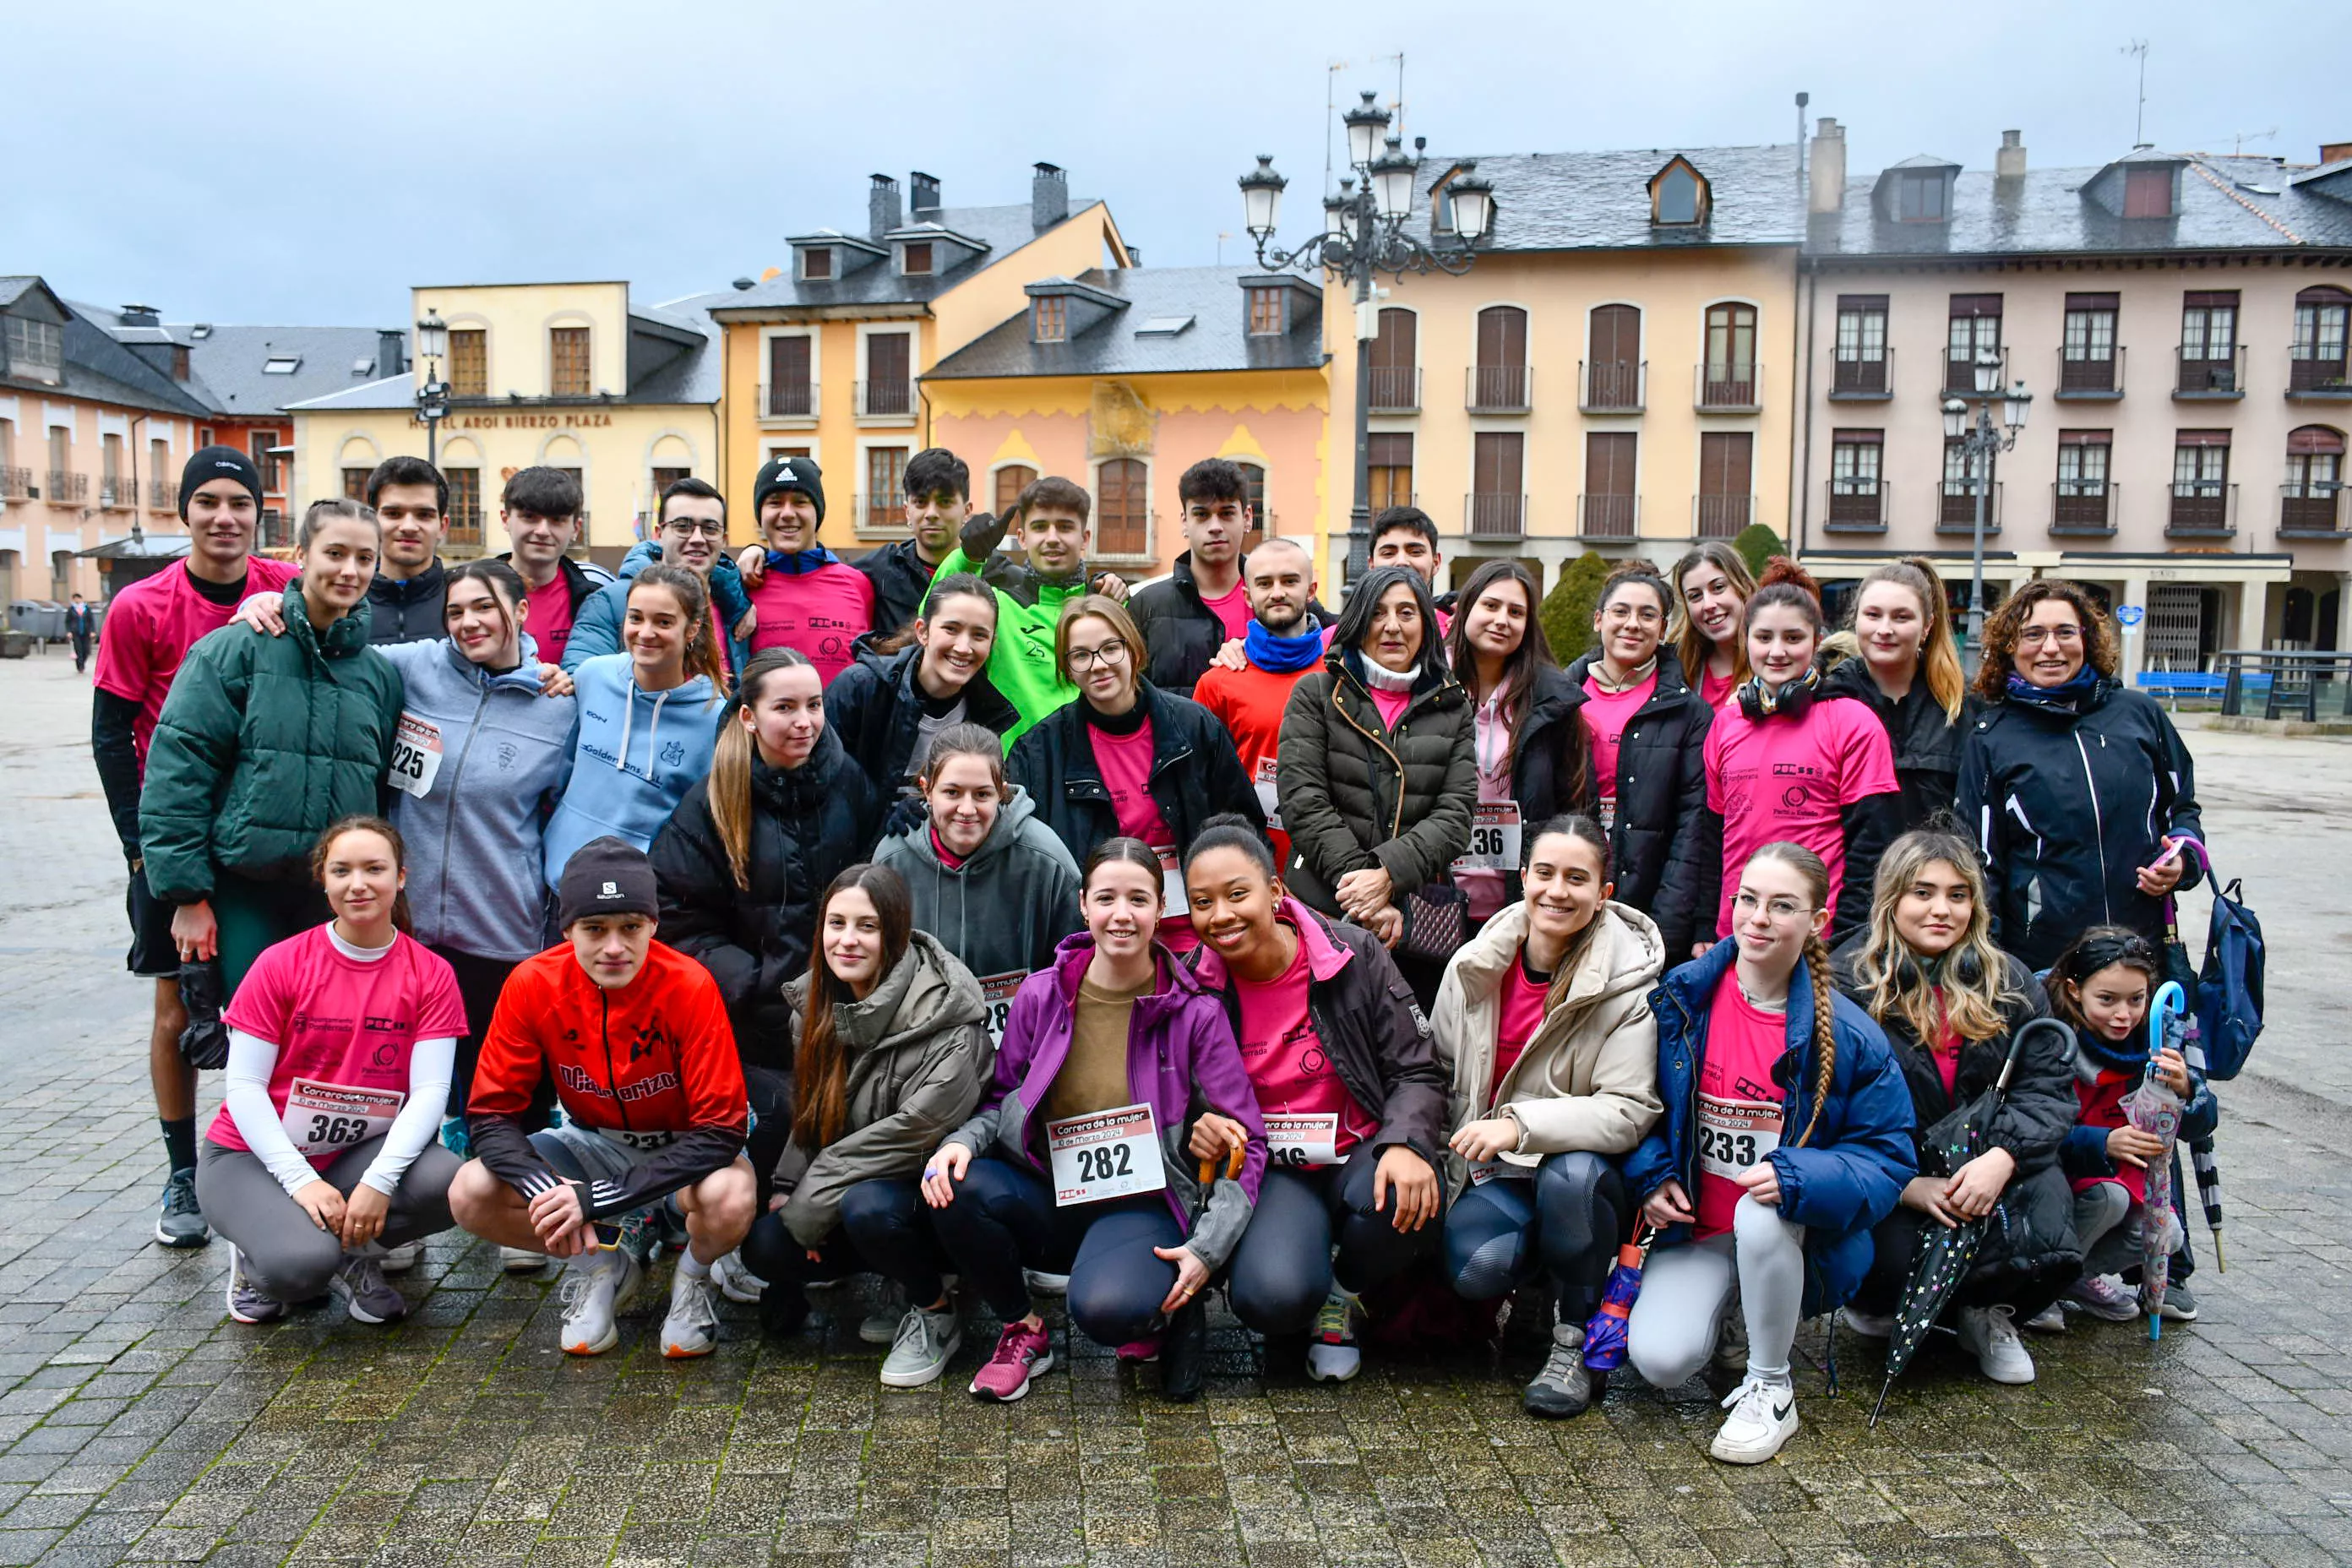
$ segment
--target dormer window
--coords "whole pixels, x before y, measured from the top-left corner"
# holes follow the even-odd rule
[[[1695,226],[1706,224],[1710,215],[1711,193],[1707,181],[1687,160],[1678,155],[1652,178],[1649,188],[1653,205],[1652,224],[1660,226]]]
[[[901,247],[901,273],[906,276],[929,276],[935,271],[934,243],[928,241],[909,241]]]
[[[1251,336],[1280,336],[1286,331],[1285,296],[1287,290],[1278,287],[1253,287],[1245,289],[1248,313],[1247,333]]]
[[[60,378],[62,331],[57,324],[13,315],[6,320],[6,351],[4,367],[11,374],[33,380],[55,382]]]
[[[830,280],[835,277],[834,252],[829,247],[812,247],[802,250],[802,277],[803,280]]]
[[[1906,172],[1898,177],[1895,189],[1895,215],[1899,222],[1945,222],[1949,216],[1948,183],[1942,173],[1936,171]]]
[[[2126,172],[2123,216],[2127,219],[2173,217],[2173,169],[2168,165],[2129,167]]]
[[[1067,301],[1066,297],[1058,295],[1039,295],[1032,300],[1033,341],[1038,343],[1058,343],[1067,340]]]

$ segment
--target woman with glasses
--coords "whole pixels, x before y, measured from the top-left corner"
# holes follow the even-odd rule
[[[2039,972],[2087,926],[2125,925],[2163,951],[2167,901],[2202,853],[2203,830],[2194,791],[2191,759],[2174,726],[2154,700],[2120,681],[2116,632],[2083,588],[2069,582],[2042,579],[2023,584],[1987,621],[1975,691],[1985,705],[1963,750],[1958,795],[1958,820],[1976,839],[1987,870],[1996,941]]]
[[[1011,779],[1035,805],[1037,818],[1061,839],[1075,863],[1084,865],[1097,846],[1115,837],[1133,837],[1152,847],[1163,867],[1163,913],[1173,916],[1160,938],[1180,952],[1193,946],[1181,865],[1194,836],[1213,816],[1239,813],[1263,834],[1265,817],[1223,723],[1195,702],[1159,689],[1142,678],[1145,646],[1133,620],[1119,604],[1105,595],[1087,595],[1066,605],[1055,629],[1057,664],[1078,688],[1079,697],[1042,720],[1013,745],[1006,767]]]

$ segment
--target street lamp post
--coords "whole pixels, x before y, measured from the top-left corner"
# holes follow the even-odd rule
[[[1964,647],[1971,660],[1978,657],[1984,616],[1983,556],[1990,492],[1991,460],[1996,454],[2012,449],[2026,422],[2032,398],[2021,379],[2003,391],[2000,385],[2002,363],[1996,351],[1979,349],[1973,365],[1974,392],[1978,401],[1972,426],[1968,402],[1956,395],[1944,403],[1942,409],[1946,437],[1956,442],[1966,458],[1974,494],[1971,580]],[[1997,398],[2001,405],[2001,422],[1996,426],[1991,407]]]
[[[1256,168],[1238,180],[1258,264],[1273,269],[1325,270],[1349,286],[1355,308],[1357,345],[1353,502],[1349,520],[1347,574],[1351,581],[1365,570],[1371,541],[1369,472],[1370,346],[1377,332],[1377,314],[1371,307],[1374,278],[1382,271],[1396,277],[1439,270],[1456,277],[1470,269],[1478,242],[1489,232],[1494,213],[1493,186],[1466,162],[1446,187],[1453,216],[1452,234],[1427,242],[1408,232],[1421,159],[1402,150],[1400,136],[1389,131],[1391,116],[1365,90],[1361,102],[1343,114],[1352,174],[1324,199],[1325,230],[1288,251],[1273,245],[1286,179],[1274,169],[1270,155],[1259,155]]]
[[[437,425],[449,412],[450,387],[441,377],[441,363],[446,352],[447,328],[436,310],[429,308],[425,317],[416,323],[417,356],[425,363],[425,378],[416,390],[417,414],[428,428],[428,462],[437,466]]]

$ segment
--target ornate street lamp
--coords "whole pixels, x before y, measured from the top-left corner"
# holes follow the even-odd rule
[[[2002,362],[1997,351],[1981,349],[1972,366],[1977,405],[1972,427],[1968,402],[1955,395],[1941,405],[1947,439],[1958,443],[1967,461],[1975,500],[1972,541],[1972,570],[1964,648],[1972,666],[1979,655],[1984,615],[1983,555],[1990,489],[1990,465],[1994,455],[2012,449],[2026,423],[2032,398],[2021,378],[2004,391],[2001,386]],[[2000,424],[1996,426],[1992,409],[1996,400],[2000,404]]]
[[[1351,582],[1364,571],[1370,543],[1369,431],[1370,392],[1370,344],[1377,331],[1376,313],[1367,309],[1376,275],[1439,272],[1458,276],[1470,269],[1478,243],[1490,233],[1496,208],[1492,183],[1475,174],[1475,164],[1465,162],[1448,186],[1452,229],[1425,241],[1409,231],[1422,160],[1390,132],[1392,116],[1366,90],[1360,103],[1342,114],[1351,172],[1323,202],[1325,230],[1287,251],[1273,244],[1286,178],[1274,169],[1270,155],[1259,155],[1256,168],[1240,178],[1246,227],[1255,240],[1258,265],[1274,269],[1324,270],[1350,287],[1357,308],[1354,499],[1349,521],[1347,575]]]
[[[447,350],[447,328],[436,310],[429,308],[425,317],[416,323],[417,353],[425,368],[425,378],[416,390],[418,416],[426,424],[428,434],[428,462],[437,465],[437,425],[449,412],[450,386],[441,377],[441,363]]]

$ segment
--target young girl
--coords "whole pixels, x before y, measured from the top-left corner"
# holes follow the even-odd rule
[[[1081,928],[1076,866],[1059,838],[1039,822],[1027,792],[1006,782],[998,735],[977,723],[946,729],[933,742],[918,782],[927,812],[924,820],[881,841],[875,862],[892,868],[908,880],[916,927],[937,935],[943,946],[978,976],[988,1003],[991,1033],[1000,1037],[1014,991],[1030,974],[1051,966],[1057,943]]]
[[[1076,1328],[1134,1358],[1164,1352],[1162,1393],[1178,1400],[1198,1397],[1205,1352],[1205,1310],[1199,1295],[1241,1238],[1266,1161],[1265,1130],[1223,1008],[1157,938],[1163,895],[1159,855],[1139,840],[1120,836],[1098,845],[1087,860],[1082,896],[1087,929],[1061,943],[1053,969],[1032,975],[1015,995],[991,1081],[972,1119],[945,1140],[924,1169],[923,1193],[954,1269],[1004,1323],[995,1349],[971,1385],[977,1398],[1016,1401],[1054,1362],[1051,1341],[1024,1276],[1026,1269],[1068,1274],[1067,1309]],[[1240,1122],[1248,1140],[1238,1167],[1220,1166],[1204,1190],[1186,1143],[1195,1103]]]
[[[1841,1306],[1859,1284],[1873,1257],[1872,1229],[1892,1211],[1916,1170],[1911,1100],[1900,1068],[1875,1021],[1833,990],[1825,944],[1831,878],[1820,857],[1799,844],[1777,841],[1757,849],[1734,877],[1734,937],[1670,973],[1650,998],[1657,1018],[1662,1120],[1627,1162],[1626,1185],[1659,1234],[1629,1321],[1629,1359],[1660,1390],[1680,1386],[1712,1356],[1735,1288],[1748,1346],[1745,1379],[1722,1404],[1731,1411],[1709,1450],[1721,1461],[1753,1465],[1772,1458],[1799,1427],[1789,1360],[1799,1318]]]
[[[1921,557],[1888,563],[1864,577],[1853,596],[1847,626],[1858,644],[1858,656],[1837,664],[1822,680],[1824,694],[1854,698],[1869,706],[1889,735],[1900,794],[1899,831],[1916,830],[1953,811],[1962,749],[1977,706],[1966,694],[1966,679],[1954,639],[1947,594],[1932,563]]]
[[[1604,1374],[1582,1365],[1583,1328],[1596,1308],[1632,1210],[1619,1165],[1658,1119],[1656,1027],[1647,997],[1667,953],[1657,929],[1642,912],[1612,900],[1607,840],[1597,824],[1583,816],[1557,816],[1532,828],[1522,860],[1523,900],[1503,910],[1454,956],[1441,984],[1432,1026],[1441,1061],[1452,1073],[1450,1184],[1457,1195],[1444,1222],[1447,1268],[1456,1291],[1472,1300],[1495,1300],[1542,1273],[1558,1291],[1550,1353],[1522,1395],[1528,1414],[1556,1418],[1577,1415],[1598,1395]]]
[[[1685,675],[1697,679],[1699,694],[1709,709],[1718,710],[1750,673],[1743,628],[1744,605],[1757,590],[1757,582],[1738,552],[1726,542],[1716,541],[1701,544],[1677,560],[1671,574],[1680,612],[1675,630],[1675,648]]]
[[[1801,844],[1827,866],[1831,941],[1840,942],[1867,918],[1877,857],[1894,835],[1898,789],[1888,737],[1864,703],[1823,693],[1816,657],[1825,626],[1812,580],[1786,558],[1776,558],[1744,608],[1748,655],[1754,672],[1710,726],[1706,747],[1708,810],[1720,818],[1722,871],[1717,931],[1727,935],[1733,927],[1732,889],[1740,869],[1764,844],[1783,840]]]
[[[2081,1279],[2067,1292],[2066,1300],[2106,1321],[2127,1321],[2144,1310],[2124,1276],[2137,1273],[2145,1238],[2146,1163],[2160,1152],[2156,1139],[2131,1127],[2121,1104],[2150,1071],[2147,1022],[2154,994],[2163,979],[2158,950],[2127,927],[2093,926],[2062,952],[2047,977],[2055,1015],[2074,1026],[2077,1049],[2074,1075],[2080,1121],[2067,1137],[2062,1159],[2074,1189],[2074,1222],[2084,1256]],[[2210,1089],[2179,1052],[2167,1047],[2157,1056],[2152,1070],[2185,1103],[2177,1139],[2181,1143],[2211,1135],[2218,1124],[2218,1104]],[[2199,1310],[2186,1283],[2193,1268],[2178,1208],[2157,1218],[2175,1242],[2162,1317],[2193,1322]],[[2174,1186],[2176,1205],[2180,1189],[2176,1163]]]
[[[195,1186],[209,1223],[232,1244],[226,1295],[229,1314],[242,1323],[265,1323],[333,1288],[355,1321],[381,1324],[404,1316],[408,1306],[378,1268],[383,1251],[450,1227],[448,1190],[460,1161],[435,1142],[466,1016],[451,967],[407,934],[404,846],[396,829],[378,817],[355,816],[336,822],[315,843],[310,868],[334,918],[261,952],[224,1014],[232,1037],[223,1107],[201,1147]]]
[[[1920,1174],[1906,1184],[1899,1206],[1876,1227],[1871,1272],[1844,1312],[1846,1323],[1867,1337],[1885,1338],[1911,1277],[1922,1239],[1936,1230],[2003,1211],[1980,1243],[1949,1310],[1958,1336],[1990,1380],[2007,1384],[2031,1383],[2036,1371],[2016,1329],[2049,1306],[2081,1270],[2071,1199],[2057,1155],[2076,1115],[2070,1051],[2062,1032],[2046,1025],[2025,1035],[2000,1110],[1988,1127],[1984,1150],[1948,1175]],[[1968,842],[1947,830],[1921,830],[1900,837],[1880,861],[1869,925],[1833,954],[1833,975],[1842,991],[1869,1012],[1885,1032],[1909,1088],[1916,1122],[1915,1150],[1926,1162],[1926,1130],[1990,1089],[2001,1075],[2017,1032],[2047,1014],[2041,987],[2028,968],[1992,944],[1980,868]]]
[[[786,1318],[806,1313],[803,1285],[877,1272],[905,1291],[910,1304],[879,1373],[884,1386],[914,1388],[936,1380],[961,1342],[957,1318],[941,1277],[944,1257],[924,1216],[919,1178],[927,1153],[944,1132],[961,1124],[977,1105],[993,1055],[978,983],[937,941],[913,926],[907,888],[896,872],[859,864],[834,878],[819,903],[819,959],[783,990],[797,1016],[796,1100],[789,1141],[773,1173],[774,1194],[742,1247],[744,1262],[776,1292],[791,1295]]]
[[[840,736],[849,754],[887,796],[911,790],[938,734],[969,721],[1002,736],[1019,722],[1019,714],[986,674],[999,617],[995,596],[977,576],[961,572],[940,579],[929,590],[919,616],[905,631],[860,641],[856,659],[825,688],[829,724]]]
[[[1223,1005],[1265,1125],[1270,1168],[1232,1266],[1231,1300],[1236,1317],[1269,1337],[1313,1333],[1305,1359],[1315,1381],[1347,1381],[1361,1368],[1355,1331],[1362,1292],[1394,1276],[1435,1247],[1442,1204],[1443,1079],[1424,1027],[1384,946],[1360,927],[1324,921],[1284,889],[1265,841],[1242,818],[1213,819],[1196,839],[1185,869],[1192,921],[1202,946],[1190,959],[1199,982]],[[1198,1119],[1190,1152],[1219,1162],[1247,1146],[1239,1121],[1210,1112]]]

